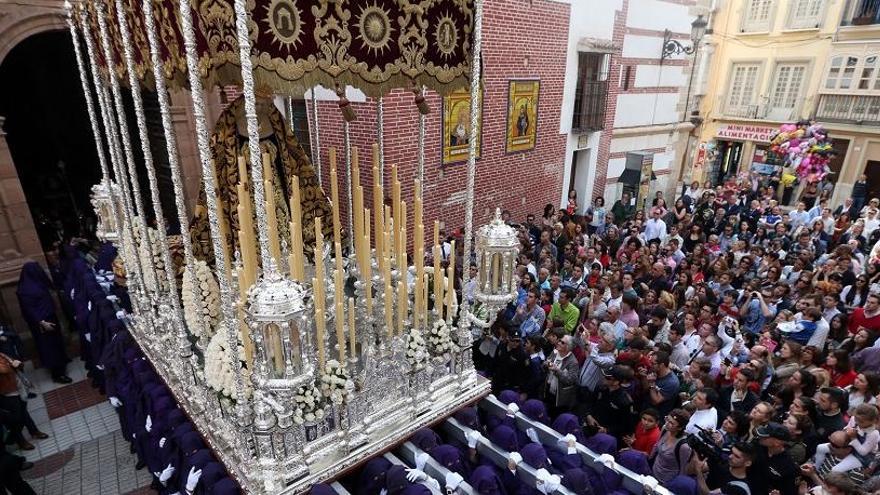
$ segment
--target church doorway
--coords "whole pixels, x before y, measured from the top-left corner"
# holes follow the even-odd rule
[[[33,35],[14,47],[0,65],[0,116],[5,117],[5,136],[44,251],[56,241],[73,236],[90,236],[95,222],[89,199],[91,186],[100,181],[100,169],[84,99],[82,95],[77,65],[69,33],[65,31],[52,31]]]

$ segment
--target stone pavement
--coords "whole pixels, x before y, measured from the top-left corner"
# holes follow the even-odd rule
[[[117,431],[80,443],[76,443],[66,450],[37,461],[34,468],[22,474],[38,495],[111,495],[137,493],[154,493],[148,489],[140,490],[150,485],[151,478],[146,469],[135,470],[136,456],[130,453],[129,444],[123,440],[121,433]]]
[[[151,478],[146,469],[135,471],[136,457],[129,451],[129,444],[122,439],[117,415],[104,396],[91,386],[86,376],[82,361],[76,359],[69,365],[68,374],[75,381],[68,385],[54,384],[46,370],[32,368],[32,362],[26,362],[26,374],[34,384],[37,397],[28,401],[28,410],[40,430],[48,434],[50,438],[43,440],[29,439],[37,448],[31,451],[17,451],[14,446],[7,446],[8,451],[24,456],[35,463],[35,467],[21,474],[39,495],[91,495],[154,494],[149,488]]]

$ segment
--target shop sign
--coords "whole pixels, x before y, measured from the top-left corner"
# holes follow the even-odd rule
[[[717,137],[723,139],[732,139],[752,141],[763,142],[769,142],[772,136],[777,130],[777,128],[760,126],[735,124],[730,124],[720,127],[717,133]]]

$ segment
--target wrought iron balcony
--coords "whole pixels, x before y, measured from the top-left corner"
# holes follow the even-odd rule
[[[826,94],[821,96],[816,116],[818,120],[861,124],[880,125],[880,96],[862,95],[834,95]]]
[[[604,129],[605,114],[608,82],[607,81],[598,81],[584,82],[579,85],[580,92],[576,95],[572,126],[572,130],[576,132],[588,132],[598,131]]]

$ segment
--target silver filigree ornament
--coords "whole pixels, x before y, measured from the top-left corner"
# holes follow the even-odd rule
[[[92,192],[90,200],[97,217],[97,222],[95,234],[98,239],[103,242],[110,242],[116,245],[120,238],[120,226],[117,221],[115,213],[117,204],[116,201],[120,197],[121,193],[119,186],[106,179],[92,187]]]
[[[502,220],[500,209],[496,209],[496,214],[492,221],[478,230],[476,236],[476,257],[478,269],[478,281],[474,293],[474,297],[477,302],[486,307],[490,315],[495,314],[516,299],[518,282],[515,271],[520,245],[516,231]]]
[[[246,309],[246,321],[250,328],[258,361],[252,377],[255,387],[268,390],[290,391],[315,381],[314,357],[311,351],[311,336],[312,330],[309,317],[314,311],[308,303],[312,296],[303,285],[281,274],[270,259],[262,277],[248,290],[248,303]]]

